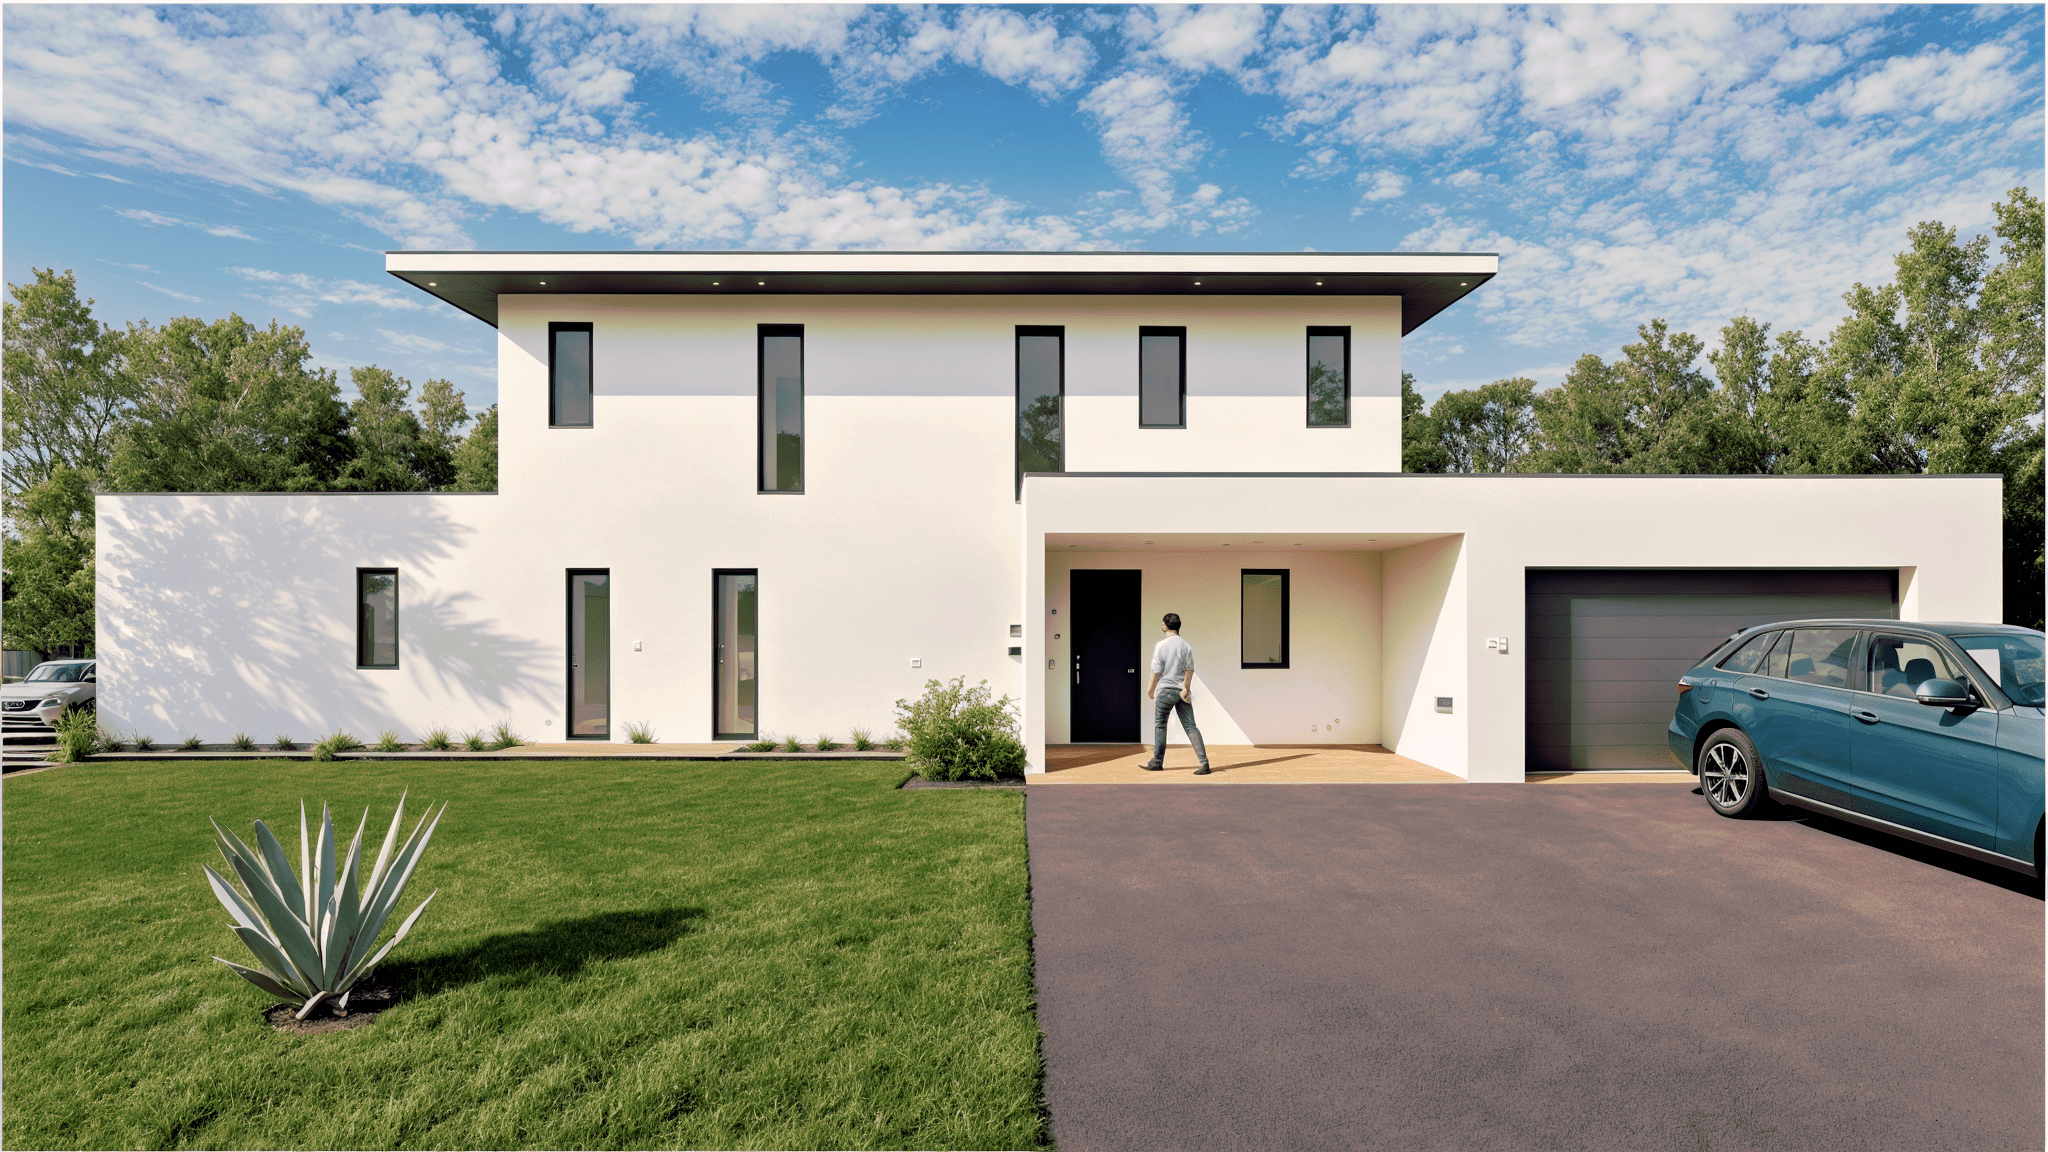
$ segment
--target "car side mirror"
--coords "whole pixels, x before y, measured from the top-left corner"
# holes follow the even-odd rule
[[[1966,687],[1953,680],[1936,678],[1928,680],[1919,685],[1915,692],[1915,698],[1920,704],[1937,707],[1956,708],[1975,708],[1979,704]]]

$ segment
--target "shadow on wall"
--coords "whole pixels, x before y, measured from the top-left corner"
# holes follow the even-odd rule
[[[1461,535],[1419,543],[1385,553],[1383,564],[1382,746],[1397,751],[1411,718],[1417,713],[1418,696],[1428,694],[1433,699],[1424,706],[1433,710],[1434,690],[1424,690],[1426,667],[1444,612],[1463,542]]]
[[[477,531],[449,514],[449,502],[493,498],[398,495],[225,494],[103,497],[100,507],[99,590],[103,723],[121,732],[144,731],[164,740],[197,733],[212,743],[244,730],[266,744],[278,732],[309,740],[341,726],[364,738],[386,727],[406,730],[426,694],[445,693],[454,723],[493,720],[552,686],[542,675],[555,653],[471,615],[480,597],[420,589],[430,571],[445,571]],[[367,672],[355,668],[354,578],[358,566],[401,569],[401,673]]]

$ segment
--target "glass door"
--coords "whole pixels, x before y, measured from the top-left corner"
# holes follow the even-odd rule
[[[714,740],[756,740],[759,733],[757,698],[757,570],[720,570],[714,573]]]
[[[609,739],[609,570],[572,570],[568,573],[569,729],[570,738]]]

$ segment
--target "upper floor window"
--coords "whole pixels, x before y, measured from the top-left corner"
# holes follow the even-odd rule
[[[1310,427],[1341,427],[1349,425],[1349,356],[1351,331],[1349,327],[1312,327],[1307,329],[1307,422]]]
[[[759,491],[801,493],[804,489],[804,331],[801,325],[763,325],[758,327],[759,395]]]
[[[1144,326],[1139,329],[1140,349],[1140,425],[1144,427],[1185,427],[1185,327]]]
[[[593,423],[592,323],[549,323],[550,423],[552,427],[591,427]]]
[[[376,569],[358,568],[356,593],[358,636],[358,668],[398,668],[398,570],[390,568]]]
[[[1016,331],[1017,412],[1016,479],[1019,500],[1023,475],[1028,472],[1063,472],[1063,365],[1064,327],[1055,326],[1019,326]]]

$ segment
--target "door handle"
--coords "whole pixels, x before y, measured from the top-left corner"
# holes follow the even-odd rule
[[[1771,696],[1767,691],[1761,688],[1752,688],[1748,690],[1750,695],[1757,699],[1767,699]]]
[[[1855,709],[1851,713],[1856,719],[1866,724],[1874,724],[1880,722],[1880,718],[1878,714],[1872,711],[1860,709]]]

